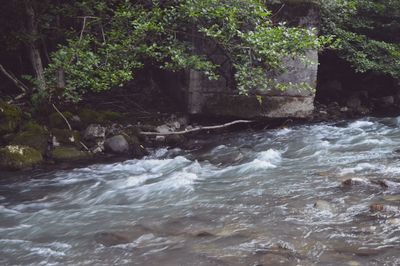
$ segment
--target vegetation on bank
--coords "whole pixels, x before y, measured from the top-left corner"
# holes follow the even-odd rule
[[[119,136],[106,143],[112,152],[127,151],[138,156],[144,154],[137,128],[114,129],[109,124],[126,118],[121,113],[82,108],[60,112],[53,103],[75,103],[83,99],[88,92],[100,92],[121,86],[141,75],[143,69],[159,69],[173,71],[197,70],[212,79],[227,75],[227,66],[233,87],[240,93],[247,94],[253,90],[285,89],[289,84],[280,84],[269,73],[277,74],[283,71],[282,62],[288,58],[299,58],[308,64],[306,54],[310,50],[329,49],[348,62],[357,72],[381,74],[400,81],[400,1],[388,0],[334,0],[330,1],[282,0],[141,0],[82,0],[78,1],[44,0],[9,0],[2,4],[0,11],[0,75],[2,81],[8,80],[5,87],[0,83],[0,158],[0,168],[21,169],[34,166],[43,160],[66,161],[92,157],[91,153],[99,150],[104,151],[104,142],[110,136]],[[296,26],[278,19],[279,14],[286,5],[300,2],[315,5],[321,12],[321,30]],[[38,122],[28,113],[10,102],[23,102],[25,106],[34,106],[39,114],[42,109],[49,117]],[[95,131],[92,137],[87,137],[86,131],[93,123],[103,134],[99,137]],[[181,139],[172,136],[161,141],[177,143]],[[306,84],[294,84],[301,89]]]
[[[206,0],[202,1],[188,0],[146,0],[142,1],[112,0],[51,1],[47,0],[11,0],[3,3],[0,12],[0,69],[4,77],[13,79],[14,87],[36,102],[46,100],[79,101],[87,91],[101,91],[120,86],[136,77],[138,71],[145,67],[153,67],[175,71],[191,69],[200,71],[212,79],[224,74],[220,65],[228,64],[232,69],[234,85],[243,94],[256,88],[267,90],[275,87],[286,88],[264,73],[282,71],[281,60],[288,57],[302,57],[307,50],[327,47],[352,64],[355,69],[362,72],[372,71],[399,78],[400,68],[400,53],[398,33],[400,29],[400,2],[391,0],[336,0],[328,1],[250,0]],[[284,5],[293,2],[310,2],[320,6],[322,15],[321,33],[318,37],[316,29],[308,29],[291,26],[274,19],[280,9],[272,11],[266,6],[276,4]],[[199,43],[213,48],[214,52],[225,55],[228,62],[218,62],[209,52],[199,48]]]

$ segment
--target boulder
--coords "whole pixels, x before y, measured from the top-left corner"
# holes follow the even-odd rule
[[[384,97],[383,97],[376,99],[376,104],[381,107],[389,107],[393,105],[394,105],[395,101],[395,100],[394,96],[386,96]]]
[[[98,138],[104,139],[106,134],[106,128],[98,124],[90,124],[86,129],[84,135],[84,139],[87,140],[93,140],[100,139]]]
[[[156,127],[156,131],[162,134],[164,134],[169,133],[173,131],[172,128],[165,124],[163,125],[159,125],[161,126]]]
[[[22,113],[19,107],[12,105],[0,100],[0,135],[1,135],[14,132],[20,124],[22,116]]]
[[[86,159],[91,157],[91,154],[87,152],[81,151],[74,147],[56,147],[51,153],[52,158],[56,161],[62,162],[66,162],[79,160]]]
[[[361,102],[360,98],[354,95],[354,96],[349,97],[346,102],[346,106],[349,108],[353,109],[354,110],[358,110],[361,106],[362,102]]]
[[[117,135],[115,136],[114,136],[105,140],[104,145],[105,151],[117,154],[127,154],[129,151],[129,144],[125,137],[122,135]]]
[[[0,149],[0,168],[8,170],[18,170],[30,168],[42,162],[43,158],[41,153],[33,148],[25,146],[15,145],[9,145]]]

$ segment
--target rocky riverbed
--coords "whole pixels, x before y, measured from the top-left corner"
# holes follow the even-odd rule
[[[398,148],[400,144],[399,118],[365,118],[357,120],[294,126],[289,128],[237,133],[224,133],[209,139],[194,149],[162,148],[151,149],[149,155],[142,158],[113,163],[98,164],[66,170],[18,172],[3,172],[0,182],[0,225],[1,237],[0,264],[5,265],[116,265],[359,265],[399,265],[400,223],[400,173]]]

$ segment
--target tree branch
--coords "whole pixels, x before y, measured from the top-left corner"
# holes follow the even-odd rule
[[[29,88],[19,80],[11,73],[6,70],[3,66],[4,65],[0,64],[0,71],[16,85],[23,93],[27,93],[28,90],[29,92]]]
[[[210,130],[219,129],[231,126],[236,124],[247,123],[252,123],[255,121],[247,120],[237,120],[225,124],[212,126],[206,126],[202,127],[202,126],[187,130],[183,131],[170,132],[166,133],[152,132],[140,132],[141,135],[150,136],[158,136],[175,135],[179,135],[186,134],[203,130]]]

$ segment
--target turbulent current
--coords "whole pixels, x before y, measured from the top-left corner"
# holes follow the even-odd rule
[[[400,118],[366,119],[328,124],[306,125],[283,129],[235,133],[213,137],[198,150],[158,149],[146,158],[111,164],[100,164],[70,170],[25,172],[21,173],[1,173],[0,184],[0,265],[400,265],[400,154],[397,150],[400,146]]]

